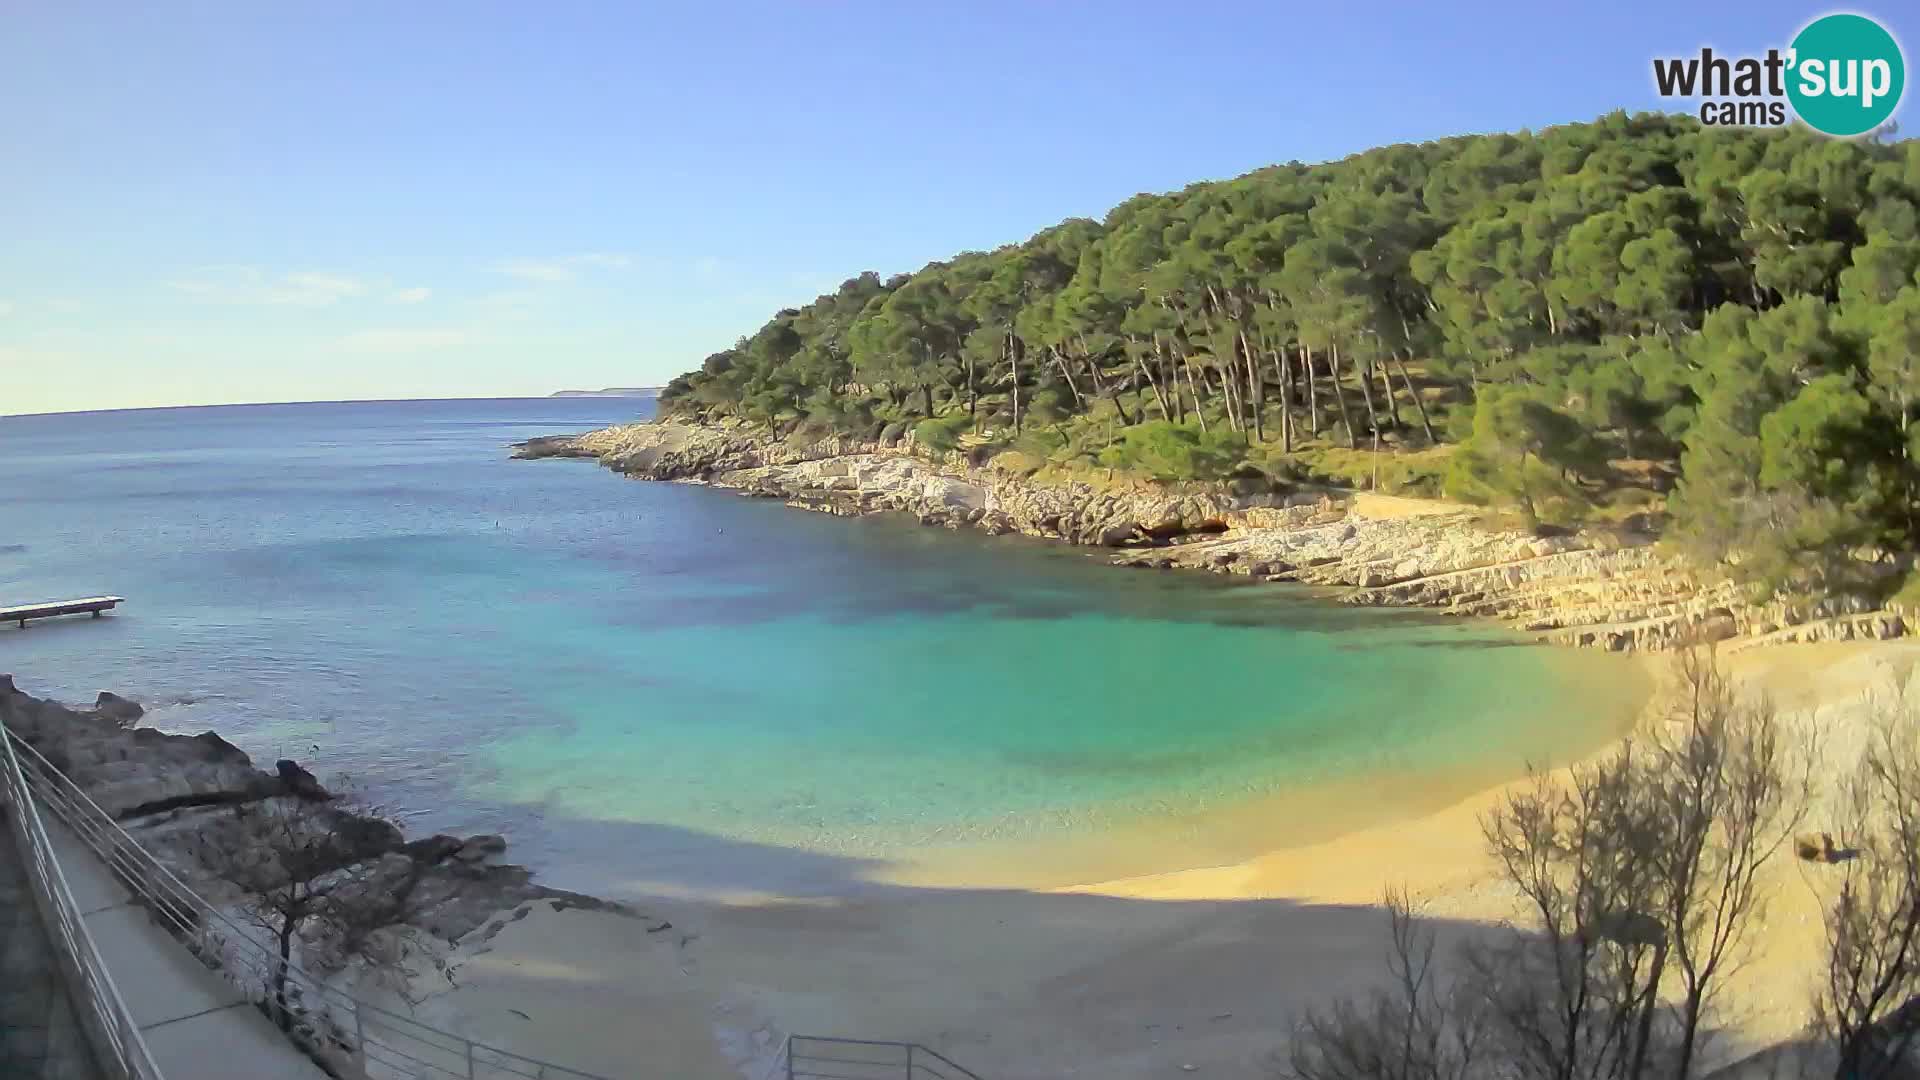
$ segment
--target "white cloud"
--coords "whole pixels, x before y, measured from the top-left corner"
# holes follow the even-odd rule
[[[405,304],[415,304],[425,301],[431,296],[432,290],[426,287],[412,287],[394,290],[388,298],[393,302]]]
[[[286,274],[279,282],[269,285],[267,292],[269,302],[308,305],[326,305],[341,299],[357,296],[368,291],[368,286],[358,279],[345,275],[307,271]]]
[[[211,266],[197,269],[188,276],[168,282],[172,289],[209,302],[220,303],[315,307],[326,306],[367,293],[371,287],[368,282],[353,276],[321,271],[298,271],[274,275],[254,266]]]
[[[467,329],[455,327],[413,327],[409,328],[376,328],[349,333],[340,339],[339,344],[348,350],[366,353],[400,353],[466,347],[485,343],[486,338]]]
[[[572,281],[586,272],[598,270],[621,270],[632,266],[632,259],[625,254],[592,252],[556,257],[510,259],[495,263],[491,268],[495,272],[532,282],[553,283]]]

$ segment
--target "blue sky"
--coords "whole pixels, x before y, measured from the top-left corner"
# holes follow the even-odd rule
[[[1070,215],[1098,216],[1123,198],[1292,159],[1321,160],[1389,142],[1588,119],[1614,108],[1656,108],[1649,59],[1710,45],[1733,52],[1783,44],[1825,5],[1763,3],[1384,5],[1029,3],[544,4],[408,3],[104,5],[73,1],[0,7],[0,413],[245,401],[538,394],[561,388],[660,383],[764,321],[865,268],[896,273],[963,249],[996,247]],[[1907,44],[1920,39],[1910,6],[1865,7]]]

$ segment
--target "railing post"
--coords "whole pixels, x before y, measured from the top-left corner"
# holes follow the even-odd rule
[[[471,1039],[465,1039],[466,1064],[468,1080],[476,1080],[475,1073],[474,1048],[474,1044]]]
[[[786,1080],[795,1080],[793,1049],[794,1037],[789,1035],[786,1041],[785,1051],[786,1063]]]
[[[906,1064],[906,1080],[912,1080],[914,1073],[914,1044],[910,1043],[907,1045]]]
[[[353,1012],[355,1031],[355,1037],[354,1056],[356,1065],[363,1075],[366,1071],[365,1036],[364,1029],[363,1012],[359,1000],[353,999]]]

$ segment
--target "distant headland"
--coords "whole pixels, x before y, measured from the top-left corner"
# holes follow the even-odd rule
[[[548,395],[554,398],[632,397],[648,397],[657,396],[661,387],[610,387],[597,390],[560,390]]]

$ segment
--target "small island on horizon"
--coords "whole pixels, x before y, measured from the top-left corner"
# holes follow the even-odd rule
[[[662,387],[610,387],[597,390],[561,390],[551,393],[548,397],[555,398],[635,397],[648,397],[657,395]]]

